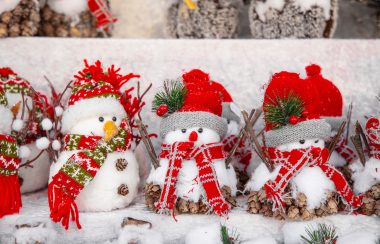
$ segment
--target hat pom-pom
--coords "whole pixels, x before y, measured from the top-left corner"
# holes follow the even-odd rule
[[[11,75],[16,75],[16,74],[12,69],[8,67],[3,67],[5,68],[0,68],[0,76],[3,77],[7,77]]]
[[[309,76],[310,77],[319,75],[321,72],[321,68],[320,66],[315,64],[312,64],[306,67],[306,69],[307,76]]]
[[[167,114],[168,110],[168,106],[165,104],[160,105],[157,109],[156,112],[156,114],[160,117],[161,117]]]

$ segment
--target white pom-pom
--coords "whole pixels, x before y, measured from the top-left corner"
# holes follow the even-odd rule
[[[19,151],[19,157],[22,158],[27,158],[29,157],[31,152],[29,148],[26,146],[20,146]]]
[[[55,106],[55,112],[56,116],[61,116],[63,113],[63,108],[61,106],[57,106],[56,108]]]
[[[52,146],[53,150],[57,150],[56,151],[60,150],[61,146],[61,144],[58,140],[54,140],[52,143]]]
[[[52,121],[48,118],[44,118],[41,123],[41,124],[43,130],[48,131],[52,129],[53,125]]]
[[[36,147],[41,150],[47,149],[49,147],[50,141],[47,139],[49,138],[43,137],[36,140]]]
[[[12,125],[12,129],[15,131],[21,131],[23,127],[24,123],[21,119],[18,119],[14,120],[14,121]]]

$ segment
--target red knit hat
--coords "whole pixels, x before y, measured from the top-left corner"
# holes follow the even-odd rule
[[[301,79],[298,74],[283,71],[274,75],[265,91],[263,106],[264,116],[266,125],[265,129],[266,131],[265,135],[268,147],[273,147],[289,143],[296,142],[303,139],[311,139],[316,138],[327,139],[330,135],[331,128],[325,121],[320,119],[320,110],[319,95],[313,83],[308,80]]]
[[[176,92],[183,91],[183,99],[179,99],[177,104],[175,106],[170,102],[159,102],[160,93],[157,94],[153,103],[153,108],[157,113],[159,115],[165,117],[161,123],[160,131],[162,138],[170,131],[186,128],[197,127],[203,127],[213,129],[222,137],[224,136],[227,130],[227,125],[221,116],[222,112],[222,98],[217,90],[210,83],[209,75],[200,70],[195,70],[185,73],[182,77],[183,81],[172,88],[167,95],[169,97]],[[162,108],[166,108],[165,113],[161,113]]]
[[[320,95],[320,113],[321,117],[326,119],[329,124],[335,129],[338,129],[343,119],[343,98],[341,93],[339,89],[330,81],[324,78],[321,73],[321,67],[315,64],[313,64],[306,67],[307,79],[314,84],[317,88]]]
[[[122,94],[120,90],[123,85],[127,83],[130,79],[140,77],[140,76],[131,73],[125,76],[124,76],[119,73],[120,69],[116,69],[113,65],[106,70],[104,70],[100,61],[99,60],[90,66],[85,59],[85,68],[76,75],[74,76],[76,80],[74,81],[72,90],[68,102],[68,107],[64,112],[62,118],[62,131],[66,133],[79,121],[86,118],[97,116],[106,115],[106,114],[125,117],[126,113],[120,100]]]

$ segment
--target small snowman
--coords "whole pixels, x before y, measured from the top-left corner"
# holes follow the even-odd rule
[[[71,37],[103,37],[110,34],[110,29],[109,29],[116,20],[109,9],[109,4],[107,0],[47,0],[41,10],[41,23],[40,34],[46,36]]]
[[[240,132],[241,126],[241,119],[240,117],[241,111],[238,106],[234,102],[232,97],[225,87],[221,84],[217,82],[213,81],[212,86],[221,94],[223,102],[222,104],[223,108],[222,113],[222,117],[226,120],[228,127],[226,135],[223,140],[224,148],[226,152],[230,152],[238,141],[238,137]],[[231,162],[237,173],[239,181],[239,190],[243,190],[244,186],[249,179],[249,177],[260,162],[255,156],[250,148],[247,144],[245,140],[241,140],[233,156],[232,162]]]
[[[50,163],[48,152],[41,150],[45,149],[45,133],[51,129],[52,107],[49,105],[47,97],[41,93],[33,90],[31,84],[26,80],[18,76],[14,71],[9,68],[0,68],[0,85],[4,90],[8,100],[8,107],[14,112],[13,134],[18,135],[23,130],[27,130],[25,137],[17,137],[18,143],[23,146],[20,157],[23,156],[22,164],[32,160],[31,167],[21,167],[19,170],[19,175],[21,186],[21,192],[26,193],[33,192],[45,188],[48,182]]]
[[[341,124],[345,119],[343,116],[343,99],[342,95],[340,91],[334,84],[334,83],[324,78],[321,73],[321,67],[315,64],[313,64],[306,67],[307,79],[311,81],[317,88],[320,95],[320,112],[321,118],[325,119],[330,125],[332,130],[331,138],[327,141],[332,141],[336,135]],[[340,136],[334,151],[332,153],[329,161],[333,166],[338,167],[343,167],[348,164],[354,161],[357,157],[353,149],[347,145],[347,140],[342,136]]]
[[[48,189],[49,203],[51,214],[51,219],[55,222],[61,222],[67,230],[69,223],[70,213],[80,229],[78,210],[85,212],[110,211],[116,209],[124,208],[130,204],[136,195],[139,182],[138,164],[132,148],[131,114],[127,114],[125,101],[122,96],[121,87],[132,78],[140,76],[131,74],[124,76],[112,66],[105,71],[98,60],[95,64],[90,65],[86,62],[86,67],[75,76],[72,91],[68,101],[68,105],[62,114],[62,132],[64,136],[62,150],[57,161],[52,164],[50,171],[50,181]]]
[[[375,117],[371,117],[367,120],[365,128],[366,138],[369,145],[369,157],[362,162],[356,161],[349,166],[352,172],[352,178],[354,182],[353,187],[355,194],[364,194],[363,201],[363,206],[360,210],[363,214],[370,215],[376,214],[374,215],[380,216],[380,119]]]
[[[156,93],[153,104],[153,109],[162,119],[160,127],[160,134],[163,139],[159,161],[159,166],[151,171],[147,181],[146,196],[148,207],[160,213],[174,213],[174,211],[182,213],[205,213],[211,211],[221,216],[227,215],[231,207],[230,203],[234,204],[237,181],[233,167],[227,167],[225,163],[226,153],[220,139],[226,135],[227,129],[227,123],[222,117],[222,101],[218,91],[211,86],[209,75],[199,70],[193,70],[184,74],[181,81],[165,82],[164,91]]]
[[[273,76],[265,91],[263,106],[265,125],[265,146],[263,150],[269,162],[275,168],[272,172],[263,164],[258,167],[253,174],[251,180],[247,185],[248,190],[259,192],[264,191],[264,198],[258,194],[261,201],[269,200],[273,212],[272,216],[279,212],[283,218],[296,219],[309,219],[313,217],[337,213],[338,209],[334,194],[338,193],[345,204],[357,209],[361,204],[361,197],[354,194],[344,177],[336,168],[329,163],[329,152],[325,145],[325,141],[331,137],[331,127],[325,120],[320,118],[319,96],[313,83],[308,80],[301,79],[297,73],[281,72]],[[261,212],[254,203],[250,203],[250,212]]]
[[[18,177],[18,170],[20,162],[21,161],[18,155],[18,145],[16,139],[11,135],[11,130],[13,118],[13,115],[11,111],[7,106],[7,99],[5,93],[0,86],[0,113],[1,117],[0,122],[0,218],[7,215],[18,213],[21,207],[21,198],[20,187]]]

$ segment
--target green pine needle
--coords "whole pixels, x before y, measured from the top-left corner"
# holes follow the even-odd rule
[[[313,229],[310,227],[306,228],[307,237],[301,235],[301,239],[307,244],[335,244],[338,238],[336,231],[336,227],[334,226],[329,225],[325,224],[318,224],[318,225],[317,229]]]
[[[167,105],[168,107],[168,115],[177,111],[181,108],[184,102],[185,96],[187,91],[186,89],[181,82],[177,81],[169,80],[171,81],[165,81],[164,84],[164,89],[156,94],[153,100],[152,111],[155,112],[160,106],[161,105]]]
[[[275,99],[270,99],[270,102],[265,105],[264,110],[266,111],[265,116],[265,120],[271,124],[273,128],[277,129],[287,125],[291,116],[295,116],[300,118],[304,109],[304,104],[302,100],[297,96],[293,95],[290,93],[287,98],[283,98],[277,95]]]
[[[220,228],[221,233],[221,237],[222,241],[223,244],[235,244],[240,243],[239,237],[240,239],[240,237],[236,230],[235,230],[230,233],[228,229],[225,225],[221,225],[221,230]]]

